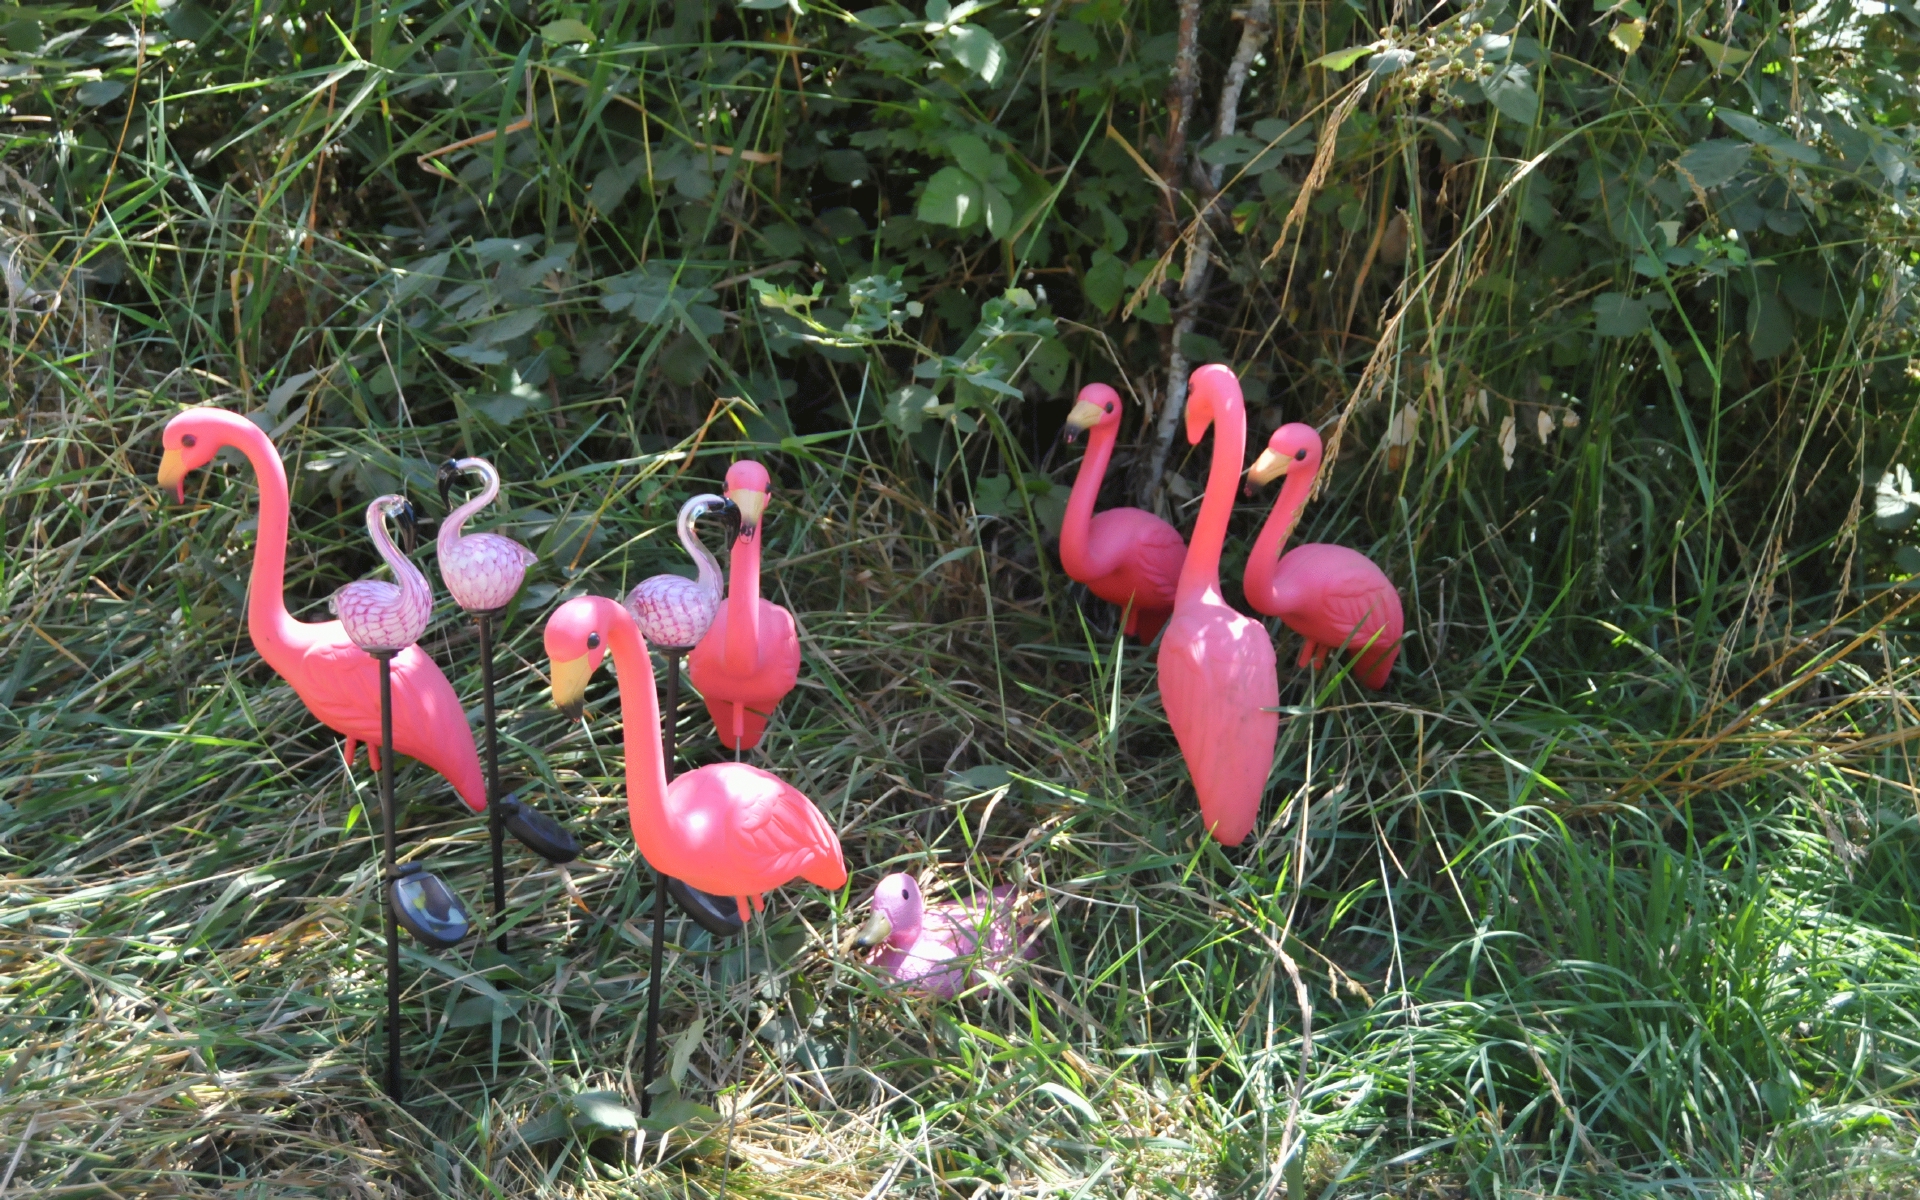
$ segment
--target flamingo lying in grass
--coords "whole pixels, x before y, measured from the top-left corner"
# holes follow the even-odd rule
[[[1176,529],[1154,514],[1127,506],[1094,513],[1094,508],[1117,438],[1124,410],[1119,394],[1105,383],[1084,386],[1067,418],[1068,440],[1078,431],[1091,430],[1087,450],[1074,482],[1061,529],[1060,554],[1064,571],[1099,597],[1122,608],[1126,614],[1124,633],[1150,642],[1168,619],[1174,606],[1175,588],[1188,547]]]
[[[289,497],[285,470],[271,439],[244,416],[214,408],[194,408],[171,419],[163,433],[163,456],[157,482],[183,502],[187,473],[210,462],[220,448],[232,445],[250,460],[260,487],[260,513],[249,587],[248,628],[253,645],[272,668],[290,684],[316,718],[346,738],[346,760],[352,763],[359,742],[366,742],[377,769],[380,728],[377,663],[349,639],[339,620],[311,624],[293,618],[287,611],[283,592],[289,516]],[[445,777],[472,811],[486,811],[485,787],[473,736],[458,698],[437,665],[418,645],[410,645],[391,660],[397,753],[414,757]]]
[[[1030,929],[1015,921],[1015,889],[1009,884],[994,888],[986,902],[950,902],[927,906],[918,883],[909,875],[897,873],[884,878],[876,887],[872,899],[872,916],[855,938],[856,947],[885,946],[873,959],[873,965],[905,987],[936,998],[949,999],[978,982],[981,971],[1003,972],[1019,958],[1032,958],[1037,951]]]
[[[588,680],[609,650],[613,656],[620,692],[626,750],[630,823],[641,854],[655,870],[710,893],[734,898],[741,921],[764,908],[764,893],[800,877],[829,890],[843,886],[847,877],[837,836],[813,803],[801,792],[765,770],[743,763],[716,763],[666,780],[654,676],[646,644],[629,612],[620,603],[602,597],[584,596],[567,601],[550,616],[544,634],[556,706],[577,717]]]
[[[768,499],[769,475],[757,461],[739,461],[729,467],[726,496],[739,510],[741,525],[731,551],[731,572],[726,601],[689,657],[689,676],[708,706],[723,745],[738,751],[757,745],[776,706],[796,686],[801,651],[792,614],[779,605],[760,599],[762,520]]]
[[[1278,734],[1278,687],[1275,653],[1264,626],[1229,607],[1219,589],[1219,566],[1245,447],[1245,417],[1240,387],[1230,368],[1212,363],[1192,373],[1186,415],[1188,441],[1197,445],[1211,422],[1215,431],[1209,478],[1189,550],[1179,578],[1173,615],[1161,640],[1158,659],[1163,705],[1190,771],[1206,829],[1224,845],[1239,845],[1253,828],[1273,760]]]
[[[1255,543],[1243,577],[1247,601],[1257,610],[1276,617],[1304,638],[1297,666],[1323,668],[1330,648],[1342,647],[1359,655],[1354,671],[1369,688],[1384,689],[1400,648],[1404,622],[1401,598],[1383,571],[1366,556],[1350,548],[1331,544],[1308,544],[1280,553],[1295,527],[1321,465],[1323,449],[1319,434],[1307,424],[1291,423],[1276,430],[1248,474],[1249,485],[1264,485],[1284,475],[1286,479],[1267,521]]]

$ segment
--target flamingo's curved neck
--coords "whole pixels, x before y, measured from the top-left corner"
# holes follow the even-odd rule
[[[1245,445],[1245,409],[1237,388],[1215,387],[1209,382],[1201,384],[1211,390],[1214,442],[1208,481],[1176,590],[1176,603],[1210,588],[1219,590],[1219,565],[1241,471]]]
[[[222,412],[226,444],[234,446],[247,458],[255,473],[260,496],[255,548],[250,576],[248,608],[248,632],[258,651],[276,668],[296,651],[301,632],[314,626],[291,618],[284,601],[284,577],[289,521],[289,493],[286,473],[277,449],[269,437],[244,416]]]
[[[626,758],[629,807],[637,833],[645,831],[650,842],[664,836],[667,827],[664,803],[667,788],[655,678],[646,643],[631,615],[619,604],[608,600],[599,606],[607,631],[609,650],[614,661],[621,703]]]
[[[442,521],[436,540],[438,552],[444,559],[461,537],[465,522],[492,502],[498,495],[501,484],[497,471],[483,461],[476,460],[477,464],[471,468],[482,476],[483,484],[481,493],[458,507]]]
[[[764,520],[755,524],[751,533],[744,531],[736,538],[730,553],[731,577],[726,601],[728,617],[722,659],[728,671],[747,672],[757,668],[759,656],[759,593],[761,546],[764,524]]]
[[[697,583],[702,593],[717,599],[722,592],[722,577],[717,559],[706,547],[695,532],[696,508],[690,504],[683,507],[676,520],[679,540],[694,560],[697,571]]]
[[[423,573],[398,547],[387,532],[385,511],[370,508],[366,517],[368,531],[379,555],[392,572],[402,594],[404,603],[411,607],[423,606],[431,609],[431,589]]]
[[[1081,579],[1099,573],[1090,561],[1090,529],[1095,506],[1117,439],[1119,422],[1101,422],[1091,430],[1086,451],[1074,482],[1061,529],[1060,552],[1063,567],[1069,576]]]
[[[1252,548],[1244,579],[1249,596],[1270,594],[1281,554],[1290,539],[1311,489],[1318,469],[1317,461],[1311,471],[1290,471],[1285,479],[1273,508]]]

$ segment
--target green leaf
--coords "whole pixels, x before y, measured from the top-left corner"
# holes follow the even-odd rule
[[[1920,548],[1910,545],[1903,545],[1896,548],[1894,555],[1895,565],[1903,573],[1909,575],[1920,574]]]
[[[883,410],[884,419],[907,435],[919,432],[930,415],[929,410],[938,406],[938,400],[936,394],[924,386],[914,384],[903,387],[891,395]]]
[[[948,50],[954,59],[989,85],[996,84],[1006,65],[1006,52],[998,40],[983,27],[964,25],[949,30],[943,38]]]
[[[1310,62],[1309,67],[1323,67],[1331,71],[1341,71],[1347,69],[1364,57],[1375,52],[1379,46],[1375,43],[1366,46],[1352,47],[1324,55]]]
[[[1209,165],[1222,166],[1235,165],[1249,161],[1264,148],[1264,143],[1241,135],[1229,135],[1210,144],[1200,154],[1201,160]]]
[[[1014,779],[1009,767],[994,762],[955,772],[945,783],[944,790],[947,799],[970,798],[1008,786]],[[994,476],[977,480],[976,497],[982,491],[991,479],[998,479],[1002,496],[1008,489],[1005,477]]]
[[[582,21],[571,17],[554,20],[540,27],[540,34],[543,40],[551,44],[591,43],[596,40],[593,31]]]
[[[1634,299],[1623,293],[1609,292],[1597,296],[1593,303],[1596,333],[1604,337],[1629,337],[1646,330],[1651,325],[1645,300]]]
[[[1608,40],[1625,54],[1632,55],[1643,44],[1646,30],[1646,22],[1641,19],[1619,21],[1608,32]]]
[[[541,1116],[519,1128],[520,1136],[532,1145],[562,1140],[570,1134],[580,1135],[582,1141],[592,1141],[595,1137],[628,1133],[640,1128],[639,1118],[620,1093],[608,1091],[591,1091],[576,1094],[559,1096]]]
[[[1027,361],[1027,369],[1033,380],[1050,393],[1057,393],[1065,382],[1069,370],[1072,364],[1072,356],[1063,343],[1052,337],[1042,337]]]
[[[929,180],[916,208],[916,216],[921,220],[954,228],[965,228],[981,221],[985,214],[982,187],[976,179],[958,167],[943,167]]]
[[[1486,98],[1507,118],[1523,125],[1531,125],[1539,114],[1539,100],[1531,85],[1530,74],[1526,67],[1511,62],[1504,65],[1494,74],[1481,82],[1481,89]]]
[[[1056,21],[1053,31],[1054,46],[1062,53],[1079,60],[1086,61],[1096,58],[1100,52],[1100,45],[1097,36],[1088,26],[1077,21]]]
[[[959,134],[947,140],[947,147],[959,168],[978,181],[985,183],[994,177],[995,156],[982,139],[970,134]]]
[[[975,481],[974,496],[974,511],[981,516],[998,516],[1006,512],[1009,507],[1007,501],[1012,484],[1005,473],[981,477]]]
[[[1703,189],[1718,187],[1734,179],[1749,163],[1752,147],[1747,143],[1730,139],[1709,139],[1693,145],[1675,160],[1675,166],[1684,179]]]
[[[1105,250],[1096,250],[1092,257],[1092,264],[1082,278],[1083,295],[1087,302],[1104,315],[1110,315],[1119,304],[1125,292],[1127,263]]]
[[[1701,53],[1714,68],[1717,73],[1744,62],[1751,56],[1751,52],[1704,38],[1697,34],[1687,34],[1688,40],[1700,49]]]
[[[74,91],[75,99],[81,104],[88,107],[99,107],[116,99],[128,92],[128,83],[118,80],[96,80],[82,85]]]
[[[1763,292],[1749,300],[1747,331],[1750,352],[1757,362],[1779,356],[1792,346],[1794,336],[1794,325],[1790,310],[1777,294]]]
[[[706,1021],[704,1015],[699,1015],[674,1041],[667,1074],[667,1078],[676,1089],[683,1081],[689,1067],[692,1055],[699,1045],[705,1029]]]
[[[989,232],[996,238],[1004,238],[1011,227],[1013,216],[1012,204],[1005,195],[995,188],[988,187],[981,190],[985,203],[985,218]]]

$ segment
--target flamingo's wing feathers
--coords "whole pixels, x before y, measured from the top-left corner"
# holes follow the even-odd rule
[[[371,656],[346,640],[343,632],[336,637],[313,639],[302,654],[302,671],[288,678],[314,715],[335,732],[379,746],[377,663]]]
[[[1166,597],[1169,607],[1185,560],[1187,545],[1178,531],[1164,522],[1157,521],[1143,530],[1136,565],[1144,582],[1150,583],[1153,594]]]
[[[732,830],[742,849],[772,873],[789,879],[819,862],[841,863],[841,849],[836,835],[810,798],[771,774],[754,769],[758,786],[736,789],[736,819]]]
[[[1397,640],[1402,623],[1400,601],[1397,592],[1383,579],[1349,578],[1329,582],[1322,594],[1325,616],[1351,640],[1358,631],[1358,642],[1363,645],[1372,638],[1374,629],[1383,630],[1377,645],[1382,647]]]

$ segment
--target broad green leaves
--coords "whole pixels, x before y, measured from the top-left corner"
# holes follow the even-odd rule
[[[916,207],[916,217],[928,223],[963,229],[982,224],[996,238],[1006,237],[1012,226],[1014,212],[1011,198],[1017,194],[1020,186],[1003,155],[991,151],[983,140],[967,133],[950,138],[947,146],[957,165],[940,168],[930,179]]]
[[[1748,165],[1752,147],[1746,143],[1727,139],[1709,139],[1692,145],[1675,160],[1675,169],[1693,186],[1703,189],[1719,187],[1731,181]]]

